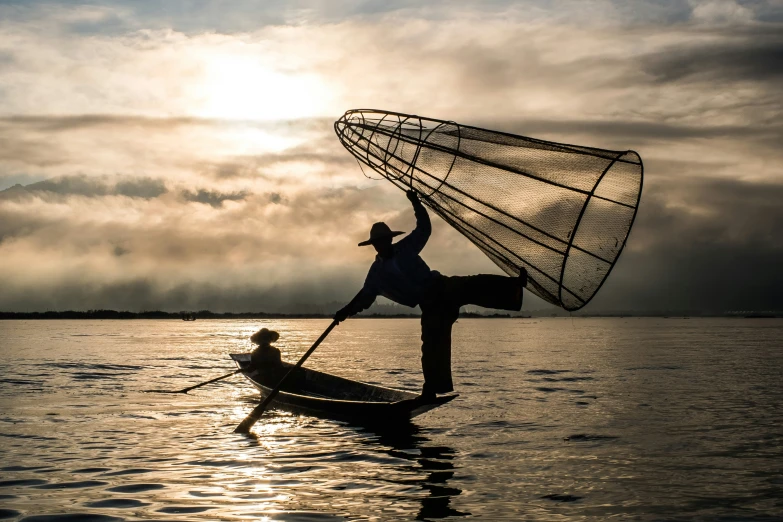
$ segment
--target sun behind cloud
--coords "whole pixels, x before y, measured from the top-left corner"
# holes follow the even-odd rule
[[[316,75],[307,73],[285,72],[273,69],[256,56],[237,54],[218,54],[208,58],[202,79],[195,86],[198,103],[197,116],[224,119],[253,120],[285,120],[316,116],[327,112],[328,90],[323,81]]]

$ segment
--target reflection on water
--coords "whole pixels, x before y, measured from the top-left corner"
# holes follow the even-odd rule
[[[232,370],[227,354],[249,350],[248,336],[263,325],[278,330],[284,358],[294,361],[323,330],[325,321],[93,321],[0,322],[0,520],[216,520],[435,520],[439,519],[532,520],[678,519],[775,520],[783,516],[781,385],[783,320],[460,320],[455,329],[454,370],[458,399],[393,430],[381,430],[276,411],[267,412],[250,436],[234,435],[232,430],[259,399],[253,388],[239,375],[184,395],[146,394],[145,388],[180,389]],[[363,320],[343,323],[308,361],[308,366],[354,379],[417,390],[421,384],[416,320]]]
[[[382,450],[392,457],[409,460],[411,464],[401,469],[414,474],[426,473],[426,475],[404,481],[400,484],[416,484],[428,495],[420,499],[422,505],[415,520],[428,520],[470,515],[470,513],[456,510],[451,507],[451,499],[461,494],[461,489],[448,486],[448,482],[454,475],[455,450],[447,446],[429,445],[430,439],[422,435],[420,428],[411,422],[392,430],[386,429],[377,433],[377,438],[366,439],[367,444],[379,444],[387,449]]]
[[[167,423],[168,437],[160,437],[153,426],[129,429],[99,430],[67,442],[54,435],[4,435],[11,441],[3,445],[2,461],[39,462],[39,466],[17,465],[1,467],[0,491],[14,493],[3,496],[16,510],[0,513],[4,518],[18,518],[25,513],[69,513],[85,517],[110,513],[124,517],[173,515],[237,517],[268,517],[287,520],[320,520],[350,518],[360,505],[364,512],[387,518],[430,520],[469,514],[452,508],[450,503],[462,490],[447,483],[454,475],[455,449],[435,444],[414,423],[381,432],[314,419],[272,414],[259,432],[244,436],[203,433],[195,440],[185,433],[197,434],[190,427]],[[159,424],[174,412],[148,416]],[[224,424],[218,428],[226,430],[231,426]]]
[[[458,511],[450,506],[451,500],[463,492],[458,488],[448,486],[448,482],[454,475],[454,467],[455,450],[449,447],[433,445],[418,426],[410,422],[393,428],[383,427],[352,426],[360,436],[356,439],[357,443],[368,448],[372,452],[379,452],[388,456],[391,466],[378,472],[384,476],[383,481],[405,488],[406,494],[397,499],[403,501],[411,496],[411,487],[418,487],[425,494],[417,500],[422,503],[415,520],[431,520],[470,515],[470,513]],[[246,436],[261,447],[265,447],[263,437],[254,432]],[[338,485],[331,484],[331,489],[345,491],[350,487],[344,484]],[[301,468],[288,467],[287,471],[302,472]],[[376,457],[374,461],[383,463],[383,459]],[[306,471],[312,470],[312,466],[307,466]]]

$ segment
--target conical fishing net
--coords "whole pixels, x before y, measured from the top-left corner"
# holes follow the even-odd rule
[[[418,192],[427,206],[469,239],[509,275],[518,275],[520,267],[525,267],[529,275],[528,289],[540,297],[567,310],[578,310],[590,301],[607,277],[624,246],[635,217],[641,193],[643,174],[642,158],[634,151],[615,151],[551,142],[411,115],[370,110],[351,110],[335,122],[335,130],[342,143],[358,160],[403,190],[412,188]]]

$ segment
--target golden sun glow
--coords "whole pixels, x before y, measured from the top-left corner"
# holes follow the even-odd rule
[[[212,118],[250,120],[279,120],[299,118],[323,114],[326,108],[327,90],[318,76],[311,74],[282,72],[271,69],[255,57],[239,55],[220,55],[209,58],[204,76],[198,86],[199,116]]]

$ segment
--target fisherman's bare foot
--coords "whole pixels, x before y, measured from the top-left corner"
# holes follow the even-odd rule
[[[527,283],[528,279],[528,276],[527,271],[523,266],[521,269],[520,267],[520,272],[518,278],[520,282],[520,287],[525,287]]]
[[[422,389],[422,390],[421,394],[417,397],[417,400],[424,402],[432,401],[436,399],[436,393],[431,391],[427,389]]]

